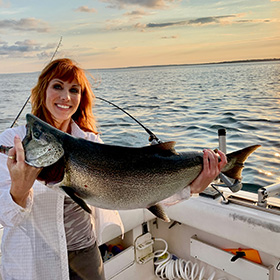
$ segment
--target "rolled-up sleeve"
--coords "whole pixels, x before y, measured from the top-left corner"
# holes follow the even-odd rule
[[[3,154],[0,154],[0,223],[4,226],[12,227],[18,225],[28,216],[31,211],[32,206],[33,202],[33,196],[32,191],[27,199],[27,203],[25,208],[21,207],[21,206],[14,202],[10,193],[10,189],[11,185],[10,175],[7,166],[7,156]],[[13,146],[13,140],[15,135],[19,135],[22,139],[25,134],[25,127],[18,127],[14,129],[9,129],[4,132],[0,135],[0,145]]]
[[[33,197],[31,193],[27,199],[27,203],[25,208],[22,207],[13,201],[13,200],[10,193],[10,184],[5,184],[4,182],[0,181],[0,223],[4,226],[11,227],[19,225],[29,214],[31,211],[33,201]]]

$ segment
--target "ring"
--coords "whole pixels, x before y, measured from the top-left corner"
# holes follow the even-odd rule
[[[15,156],[8,156],[8,158],[14,160],[15,158]]]

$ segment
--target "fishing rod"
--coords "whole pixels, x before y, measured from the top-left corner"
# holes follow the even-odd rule
[[[147,128],[139,121],[129,113],[122,108],[112,102],[100,97],[98,97],[96,96],[95,98],[106,102],[120,110],[126,114],[142,127],[150,136],[149,139],[149,141],[153,143],[153,141],[157,143],[161,143],[161,140],[152,132]]]
[[[147,128],[139,121],[126,111],[120,107],[113,103],[105,99],[100,97],[96,97],[96,98],[108,103],[113,106],[117,108],[126,114],[142,127],[150,136],[149,139],[150,142],[162,143],[161,142],[157,136]],[[11,126],[11,128],[15,125],[22,112],[25,108],[30,99],[31,95],[29,95],[29,96],[22,107],[18,114],[14,120]],[[50,60],[50,62],[52,61],[56,54],[61,44],[62,40],[62,36],[61,36],[56,48]]]
[[[14,127],[14,126],[16,123],[22,112],[25,108],[31,97],[31,95],[29,95],[27,99],[21,109],[16,117],[13,122],[10,128]],[[50,60],[50,62],[52,61],[56,54],[61,44],[62,40],[62,36],[61,35],[60,39],[59,43],[58,43],[56,48]]]
[[[31,96],[29,95],[27,99],[21,109],[16,117],[13,122],[11,126],[9,127],[12,128],[13,128],[21,114],[24,109],[29,101]]]

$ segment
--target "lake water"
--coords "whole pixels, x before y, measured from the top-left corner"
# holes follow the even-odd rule
[[[250,156],[243,171],[243,183],[248,186],[255,190],[260,186],[265,186],[280,181],[280,62],[253,62],[251,63],[237,63],[205,65],[152,67],[102,70],[88,70],[99,81],[94,91],[97,96],[107,99],[126,110],[148,128],[163,141],[173,140],[177,142],[176,147],[177,151],[201,150],[205,148],[218,148],[218,139],[217,132],[219,128],[225,128],[227,132],[227,151],[230,152],[250,145],[259,144],[263,146]],[[97,99],[93,110],[97,117],[99,130],[104,143],[131,146],[139,146],[148,145],[148,135],[143,128],[122,112],[109,104]],[[25,74],[0,74],[0,132],[10,126],[28,96],[38,77],[38,73],[29,73]],[[25,114],[30,111],[30,104],[28,104],[18,123],[23,125]]]

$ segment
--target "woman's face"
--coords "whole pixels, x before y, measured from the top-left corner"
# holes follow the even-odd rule
[[[70,121],[71,117],[75,113],[79,106],[81,98],[81,87],[75,79],[71,83],[67,81],[63,81],[59,79],[55,78],[49,82],[46,92],[46,106],[48,110],[51,114],[53,119],[54,119],[58,126],[58,128],[64,123]]]

